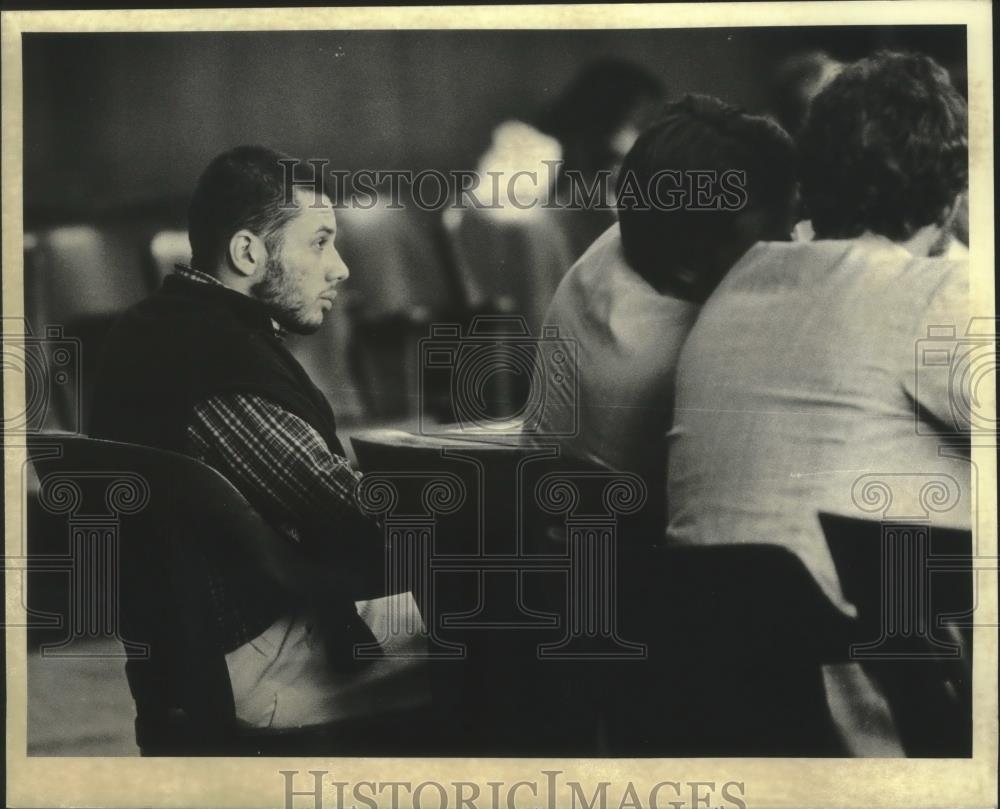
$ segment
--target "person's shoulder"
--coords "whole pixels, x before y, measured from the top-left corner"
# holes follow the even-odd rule
[[[967,310],[970,298],[970,265],[966,257],[939,256],[935,257],[915,258],[907,268],[908,283],[918,304],[933,308],[943,308],[957,312]]]
[[[596,238],[586,249],[573,264],[571,271],[597,264],[606,264],[611,257],[616,258],[623,257],[623,251],[619,224],[615,222]]]
[[[150,325],[157,317],[162,290],[157,291],[116,314],[113,319],[108,332],[108,338],[135,339],[143,332],[148,330]]]
[[[564,275],[556,294],[566,294],[575,287],[591,285],[595,280],[614,270],[624,262],[619,226],[616,222],[597,238],[573,263]]]
[[[943,280],[955,280],[968,279],[970,266],[967,256],[959,255],[940,255],[942,256],[914,257],[909,262],[908,271],[913,273]]]
[[[749,247],[733,266],[733,270],[749,267],[765,266],[770,267],[787,263],[813,263],[822,256],[843,252],[843,248],[838,248],[835,243],[815,241],[806,242],[794,241],[759,241]]]
[[[228,329],[237,321],[230,307],[221,304],[218,293],[221,288],[208,286],[194,282],[168,277],[162,286],[154,293],[127,310],[125,316],[132,321],[177,323],[198,331]]]
[[[107,342],[130,352],[137,350],[151,350],[157,347],[172,347],[170,353],[180,356],[196,351],[200,352],[211,351],[217,348],[222,351],[238,348],[242,341],[233,316],[223,307],[212,307],[195,296],[178,295],[165,285],[148,297],[128,308],[117,317],[108,334]]]
[[[728,271],[714,294],[747,286],[756,287],[762,284],[777,283],[799,285],[810,271],[835,263],[844,252],[843,246],[820,242],[770,241],[760,241],[751,246]]]
[[[779,257],[813,257],[827,255],[832,256],[842,254],[848,249],[849,243],[837,240],[817,240],[805,241],[789,240],[787,241],[759,241],[750,247],[744,257],[758,258]]]

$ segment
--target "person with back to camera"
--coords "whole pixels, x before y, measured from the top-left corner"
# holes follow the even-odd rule
[[[945,256],[968,175],[967,106],[941,67],[927,56],[881,52],[845,67],[813,100],[798,144],[803,201],[816,235],[811,242],[761,242],[746,253],[707,301],[679,356],[673,426],[668,435],[669,544],[778,543],[797,553],[831,603],[849,616],[856,608],[846,600],[817,513],[872,518],[851,498],[855,483],[865,474],[886,474],[901,482],[916,472],[949,476],[961,488],[960,506],[931,519],[961,528],[970,524],[968,448],[944,456],[942,448],[970,428],[951,408],[948,367],[918,369],[914,349],[931,327],[947,326],[964,335],[969,318],[968,260]],[[900,755],[903,751],[885,694],[857,663],[824,668],[822,681],[844,748],[817,751],[863,755]],[[897,513],[923,514],[918,491],[893,491]]]

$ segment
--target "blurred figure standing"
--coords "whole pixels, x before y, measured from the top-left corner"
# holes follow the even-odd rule
[[[484,154],[477,171],[488,186],[491,171],[501,173],[499,205],[448,211],[444,216],[469,305],[481,311],[496,311],[523,316],[531,332],[535,334],[557,284],[573,262],[614,220],[614,175],[627,151],[652,117],[664,91],[661,81],[641,67],[620,60],[605,60],[586,66],[533,125],[509,120],[496,127],[490,149]],[[506,181],[519,171],[535,172],[537,179],[529,182],[523,175],[510,184]],[[594,196],[579,193],[582,187],[595,190]]]
[[[539,130],[553,137],[561,144],[563,165],[556,179],[555,197],[571,204],[559,208],[572,259],[576,260],[615,219],[614,189],[622,162],[640,135],[658,116],[665,89],[660,80],[644,69],[626,61],[609,59],[590,64],[575,77],[564,91],[541,115],[538,122]],[[595,186],[600,195],[596,205],[580,198],[581,193]],[[604,182],[601,172],[607,172],[609,179]]]

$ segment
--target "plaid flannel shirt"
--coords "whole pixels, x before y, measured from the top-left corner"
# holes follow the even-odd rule
[[[324,514],[332,521],[359,511],[354,494],[361,477],[347,459],[332,452],[317,430],[297,416],[260,396],[237,393],[213,396],[197,404],[186,433],[191,454],[221,472],[256,506],[283,518],[281,528],[296,538],[295,524],[303,514]],[[177,269],[186,278],[204,283],[221,284],[215,278],[187,267]],[[280,327],[274,322],[276,333],[282,334]]]

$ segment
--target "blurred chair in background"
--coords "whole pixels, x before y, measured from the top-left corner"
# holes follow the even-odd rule
[[[127,307],[144,297],[153,286],[153,279],[146,270],[132,228],[113,226],[68,225],[36,232],[31,271],[36,274],[34,315],[54,323],[64,323],[70,320],[104,316]]]
[[[418,340],[428,334],[429,323],[435,320],[456,320],[463,316],[457,286],[438,218],[420,210],[412,200],[401,200],[402,207],[389,207],[393,202],[382,196],[371,208],[351,207],[338,208],[338,245],[351,274],[343,294],[346,318],[332,317],[331,330],[349,325],[343,334],[338,333],[338,345],[350,344],[346,351],[357,387],[355,409],[360,401],[368,418],[378,421],[414,416],[418,408],[419,372]],[[336,403],[336,395],[327,391],[339,413],[349,409]],[[312,341],[314,346],[325,349],[329,341]]]
[[[160,230],[152,239],[149,248],[157,279],[161,282],[172,272],[176,264],[189,264],[191,257],[191,250],[187,232],[179,229]]]
[[[60,340],[79,341],[74,350],[78,357],[64,372],[74,377],[62,389],[79,391],[82,398],[72,403],[57,397],[50,409],[45,426],[50,429],[79,429],[82,415],[69,410],[86,401],[90,382],[93,378],[103,338],[115,315],[147,295],[155,284],[143,248],[144,234],[129,225],[100,225],[79,224],[60,226],[41,230],[25,235],[25,312],[28,326],[34,335],[46,335],[51,328],[61,328]]]

